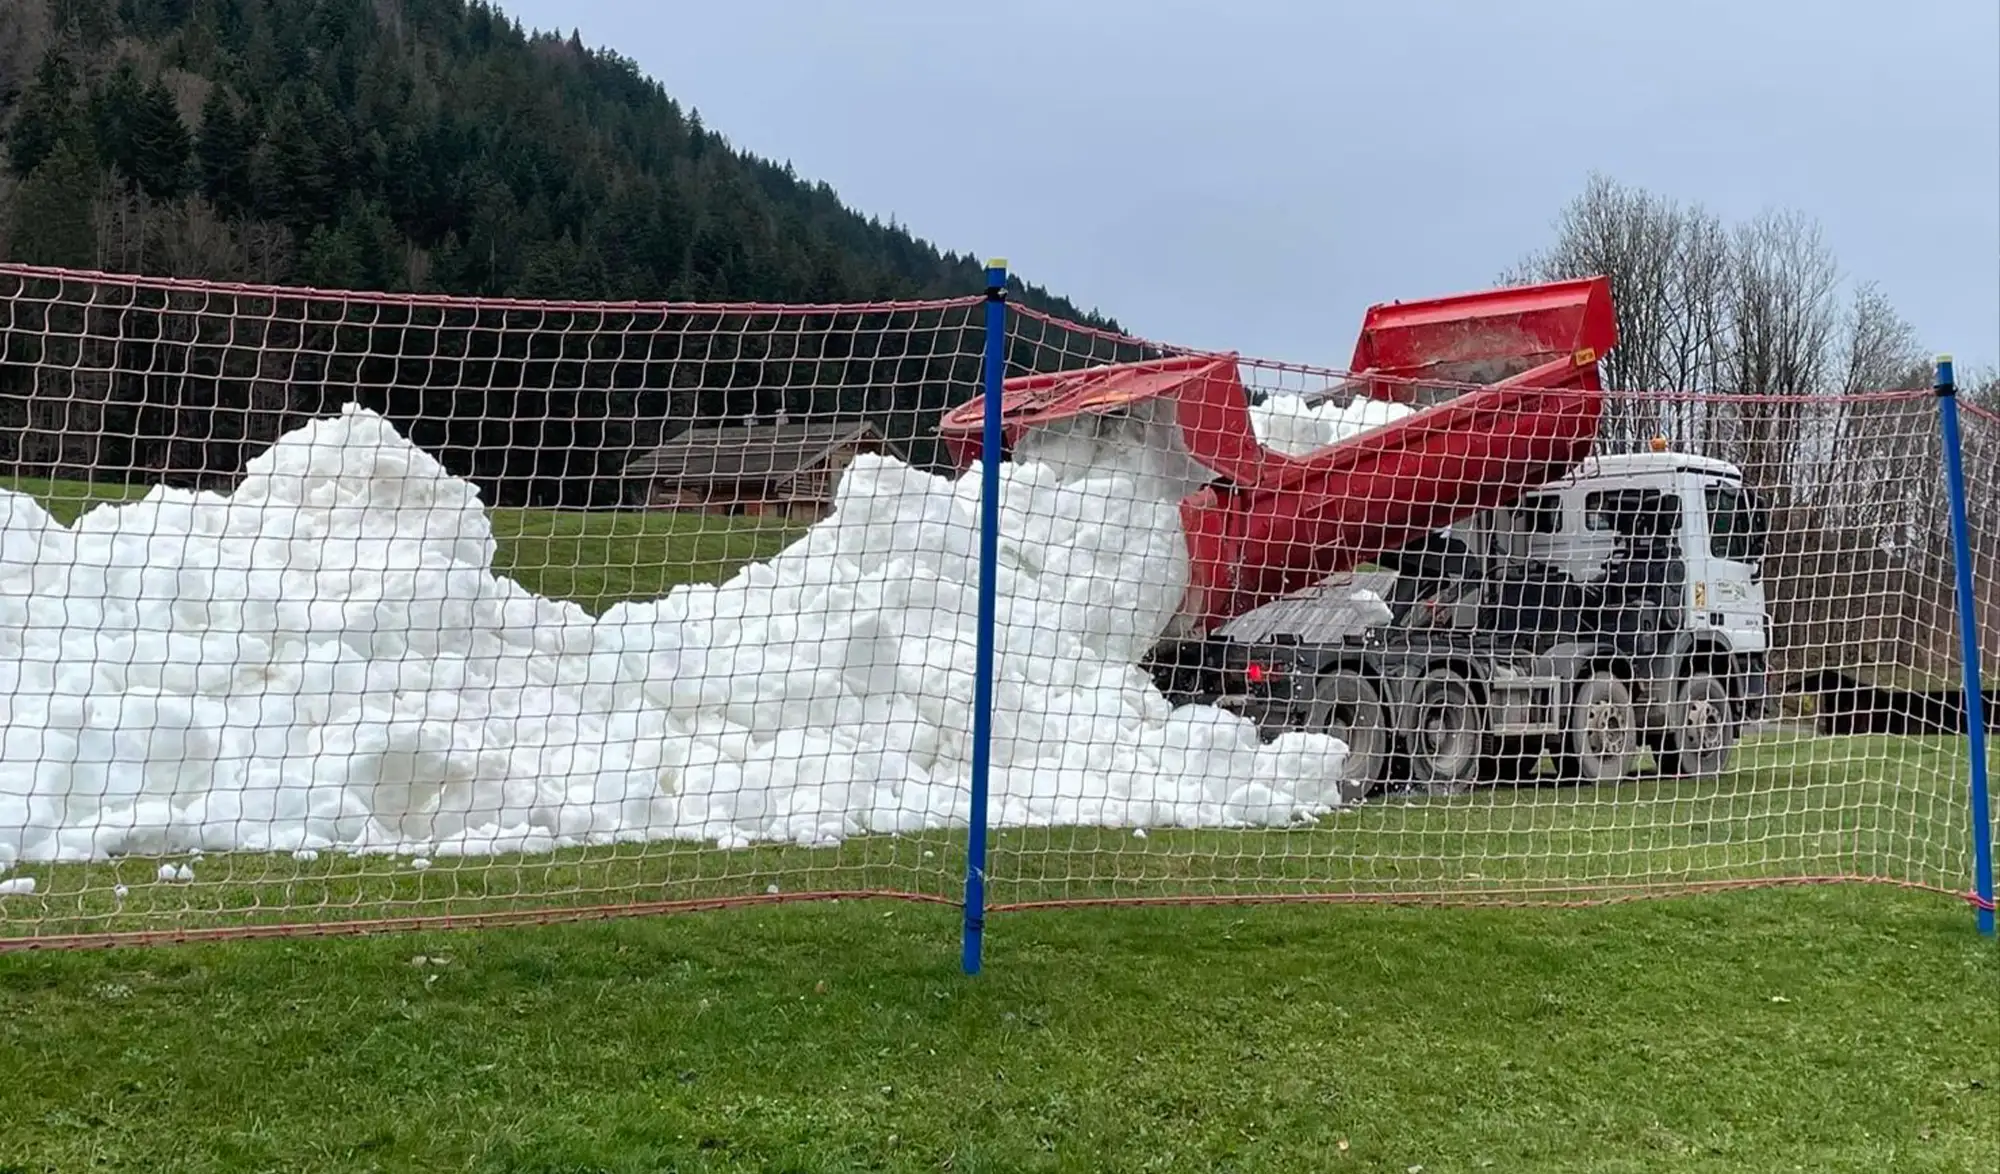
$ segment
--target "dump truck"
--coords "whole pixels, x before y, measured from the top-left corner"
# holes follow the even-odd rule
[[[1762,581],[1764,513],[1739,469],[1656,438],[1636,452],[1598,452],[1603,400],[1599,361],[1617,342],[1609,279],[1594,277],[1369,307],[1348,370],[1308,398],[1359,397],[1402,403],[1409,414],[1298,456],[1274,450],[1258,437],[1238,355],[1193,354],[1007,378],[1002,387],[1003,435],[1010,450],[1029,430],[1077,415],[1136,413],[1167,424],[1172,446],[1208,476],[1181,504],[1191,578],[1181,609],[1147,662],[1170,698],[1234,707],[1272,737],[1292,728],[1329,732],[1347,743],[1350,800],[1396,785],[1449,794],[1477,784],[1526,780],[1550,757],[1560,779],[1602,783],[1627,777],[1647,751],[1668,774],[1702,776],[1723,771],[1744,729],[1764,716],[1769,632]],[[939,431],[961,466],[980,456],[984,402],[976,398],[944,416]],[[1293,623],[1253,622],[1289,605]]]

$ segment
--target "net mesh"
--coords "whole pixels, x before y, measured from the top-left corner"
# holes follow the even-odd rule
[[[596,915],[859,893],[957,901],[965,867],[978,580],[978,489],[939,423],[980,391],[982,300],[844,306],[589,304],[378,296],[0,268],[0,835],[0,941],[18,945]],[[988,894],[997,909],[1100,900],[1347,899],[1555,901],[1822,878],[1881,880],[1959,893],[1970,885],[1966,745],[1936,405],[1922,389],[1779,396],[1606,392],[1595,440],[1601,458],[1557,485],[1468,459],[1418,478],[1378,455],[1403,413],[1472,393],[1473,384],[1398,384],[1399,406],[1359,399],[1343,373],[1233,358],[1258,440],[1325,484],[1217,482],[1158,417],[1072,421],[1018,437],[1005,476]],[[1976,397],[1967,401],[1965,457],[1988,685],[2000,678],[2000,424]],[[1010,377],[1197,353],[1092,331],[1015,306],[1007,340]],[[1456,426],[1519,447],[1549,426],[1547,413],[1508,408]],[[1457,512],[1446,531],[1393,525],[1495,491],[1511,509]],[[1703,637],[1665,679],[1654,671],[1690,629]]]

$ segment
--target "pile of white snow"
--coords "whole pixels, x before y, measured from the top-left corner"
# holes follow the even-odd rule
[[[66,528],[25,496],[0,492],[0,865],[128,854],[238,850],[398,852],[430,857],[633,840],[832,843],[851,835],[964,825],[968,811],[976,625],[979,470],[948,480],[876,456],[857,459],[839,484],[836,511],[781,554],[718,585],[693,585],[593,616],[491,572],[495,541],[477,493],[371,412],[353,407],[287,434],[252,462],[232,495],[156,488],[138,502],[100,505]],[[1144,433],[1093,421],[1029,440],[1005,469],[992,812],[995,825],[1205,826],[1285,824],[1332,808],[1346,747],[1322,735],[1292,734],[1262,745],[1248,722],[1214,707],[1171,708],[1135,663],[1178,607],[1189,572],[1176,503],[1191,484]]]
[[[1410,415],[1414,410],[1411,406],[1357,395],[1345,404],[1332,400],[1312,404],[1300,395],[1274,396],[1250,409],[1253,429],[1261,445],[1287,457],[1303,457],[1330,445]]]

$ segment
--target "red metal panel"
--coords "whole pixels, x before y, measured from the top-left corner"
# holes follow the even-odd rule
[[[1448,296],[1413,302],[1379,304],[1367,310],[1349,369],[1355,373],[1372,372],[1416,376],[1458,363],[1490,358],[1517,357],[1528,367],[1586,350],[1594,360],[1616,344],[1616,329],[1608,277],[1597,277]]]
[[[1601,406],[1594,369],[1563,360],[1534,370],[1500,387],[1478,392],[1323,450],[1302,462],[1284,480],[1194,495],[1183,506],[1197,591],[1189,612],[1203,630],[1365,561],[1561,476],[1587,455],[1595,437]]]

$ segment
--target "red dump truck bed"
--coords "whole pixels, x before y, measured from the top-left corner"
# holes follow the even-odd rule
[[[1596,277],[1371,307],[1365,317],[1346,384],[1335,391],[1415,404],[1415,413],[1296,458],[1263,447],[1252,426],[1249,395],[1236,356],[1185,356],[1007,379],[1001,397],[1009,446],[1032,427],[1072,415],[1124,411],[1158,399],[1187,453],[1219,478],[1182,502],[1193,572],[1182,616],[1198,633],[1560,477],[1587,455],[1596,436],[1601,405],[1597,361],[1616,341],[1608,278]],[[961,466],[978,459],[984,402],[977,398],[946,415],[939,431]]]

